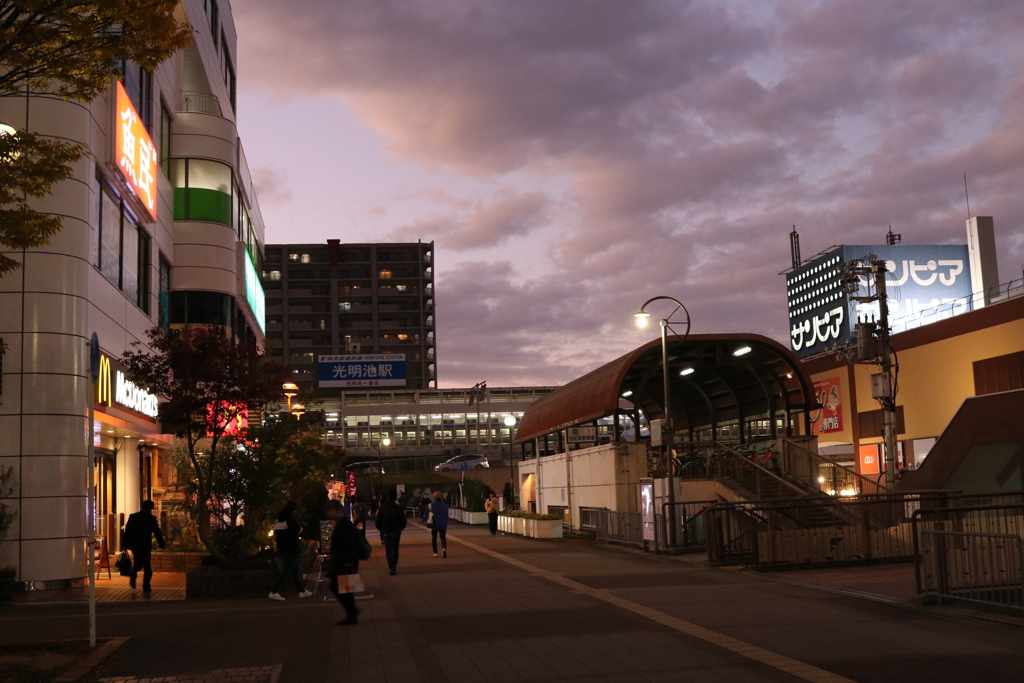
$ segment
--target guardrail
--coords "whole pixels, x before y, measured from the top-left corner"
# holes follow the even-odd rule
[[[920,545],[921,554],[919,564],[923,580],[921,593],[934,596],[939,604],[950,599],[1003,607],[1012,612],[1024,612],[1024,540],[1020,535],[932,530],[921,532]]]
[[[213,94],[190,91],[184,91],[182,94],[182,100],[179,106],[178,112],[212,114],[210,115],[222,116],[222,111],[217,97]]]
[[[638,512],[620,512],[608,510],[594,510],[594,516],[596,540],[607,543],[615,543],[630,547],[637,547],[642,548],[644,544],[642,515]]]

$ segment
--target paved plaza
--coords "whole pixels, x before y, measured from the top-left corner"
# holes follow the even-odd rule
[[[99,679],[124,683],[157,679],[164,681],[351,681],[361,683],[564,681],[640,681],[745,682],[766,681],[859,682],[1014,681],[1024,680],[1024,635],[1018,625],[912,606],[895,594],[905,591],[906,569],[874,570],[893,596],[873,601],[848,590],[822,589],[806,585],[799,572],[769,575],[735,569],[708,568],[699,561],[659,558],[578,541],[540,541],[511,536],[490,536],[483,528],[452,525],[448,559],[431,557],[428,531],[412,524],[403,537],[398,575],[389,577],[380,545],[362,568],[368,591],[358,602],[363,611],[357,627],[335,626],[342,609],[321,590],[314,598],[277,603],[264,599],[224,601],[143,600],[108,602],[98,605],[100,635],[131,638],[105,666]],[[0,610],[0,628],[5,640],[20,641],[84,637],[88,621],[82,604],[22,604]],[[870,585],[870,572],[858,580]]]

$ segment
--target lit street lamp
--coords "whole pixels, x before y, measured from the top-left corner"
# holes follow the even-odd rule
[[[383,472],[382,453],[382,448],[390,446],[391,440],[387,437],[383,437],[376,446],[378,453],[378,487],[380,490],[380,495],[383,496],[383,491],[382,476]]]
[[[514,468],[513,445],[513,428],[516,423],[516,417],[510,414],[505,417],[503,421],[508,428],[509,432],[509,461],[510,477],[511,497],[512,499],[510,505],[513,510],[515,507],[515,485]]]
[[[661,336],[664,422],[663,437],[665,445],[668,491],[668,501],[672,519],[666,540],[674,545],[675,537],[675,495],[673,469],[673,457],[674,435],[672,421],[670,415],[670,399],[669,372],[667,354],[667,336],[673,316],[680,310],[685,314],[686,331],[683,337],[687,337],[690,331],[690,317],[684,305],[675,298],[666,296],[656,296],[645,302],[635,317],[640,327],[646,327],[650,314],[645,311],[646,307],[653,302],[661,300],[667,300],[675,303],[677,307],[665,318],[661,320]],[[636,425],[636,435],[639,442],[639,425]]]
[[[282,384],[282,393],[286,396],[287,400],[288,412],[291,412],[291,399],[298,394],[298,388],[296,384],[290,382]]]

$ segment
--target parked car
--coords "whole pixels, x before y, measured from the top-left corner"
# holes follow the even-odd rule
[[[369,461],[357,461],[349,464],[344,468],[348,472],[360,472],[364,471],[371,473],[375,471],[378,462],[374,460]],[[380,464],[380,473],[385,475],[385,469],[382,461]]]
[[[435,466],[434,471],[461,470],[464,462],[467,469],[472,469],[489,468],[489,462],[487,457],[479,454],[464,455],[456,456]]]

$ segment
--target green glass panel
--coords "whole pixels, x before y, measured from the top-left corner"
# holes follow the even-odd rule
[[[216,222],[231,225],[231,194],[209,189],[194,188],[189,190],[188,199],[188,208],[189,220],[198,220]]]
[[[179,187],[175,187],[173,191],[174,193],[174,220],[179,221],[186,220],[185,201],[186,192],[185,188]]]

